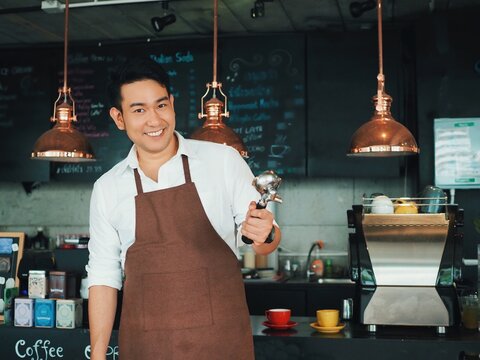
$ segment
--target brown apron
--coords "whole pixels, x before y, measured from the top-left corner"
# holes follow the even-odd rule
[[[191,180],[187,156],[182,155],[183,167],[186,183],[172,188],[144,193],[138,171],[134,170],[137,189],[136,203],[136,240],[127,251],[123,300],[119,339],[119,353],[121,360],[179,359],[184,360],[192,359],[199,360],[253,359],[253,341],[240,266],[236,256],[212,226],[203,208],[195,185]]]

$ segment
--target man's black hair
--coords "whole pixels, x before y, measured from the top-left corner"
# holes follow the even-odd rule
[[[166,88],[168,95],[170,95],[170,84],[168,74],[162,66],[149,58],[134,58],[118,66],[111,74],[107,89],[110,105],[121,111],[121,94],[120,90],[123,85],[143,80],[153,80],[157,82],[161,85]]]

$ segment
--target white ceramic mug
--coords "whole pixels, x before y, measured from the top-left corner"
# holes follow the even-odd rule
[[[372,201],[372,205],[371,212],[375,214],[393,214],[394,212],[394,207],[392,202],[390,198],[384,195],[380,195],[375,197]]]

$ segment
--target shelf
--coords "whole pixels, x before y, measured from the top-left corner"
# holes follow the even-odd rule
[[[348,256],[348,251],[323,251],[323,250],[317,255],[321,257],[336,256]],[[278,255],[279,257],[298,256],[302,256],[307,257],[309,253],[291,252],[279,252]]]

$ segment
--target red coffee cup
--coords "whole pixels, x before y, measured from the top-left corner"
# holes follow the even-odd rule
[[[276,325],[285,325],[289,322],[291,314],[291,310],[289,309],[270,309],[265,311],[265,314],[269,322]]]

